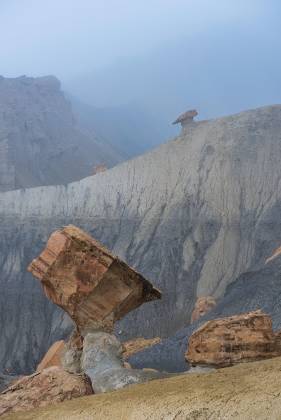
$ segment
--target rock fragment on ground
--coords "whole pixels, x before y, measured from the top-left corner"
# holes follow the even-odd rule
[[[126,360],[134,354],[158,343],[162,341],[160,337],[150,338],[152,339],[146,339],[142,337],[141,337],[134,339],[123,342],[123,358]]]
[[[39,407],[45,407],[52,404],[79,397],[92,394],[93,392],[90,382],[84,375],[77,375],[69,374],[60,367],[55,366],[43,370],[32,375],[23,377],[17,381],[0,395],[0,416],[6,413],[28,410]]]
[[[273,333],[271,317],[258,310],[253,312],[209,321],[204,324],[197,330],[190,337],[186,354],[186,360],[193,365],[198,365],[202,366],[207,365],[218,367],[226,367],[241,362],[253,361],[280,356],[281,352],[280,333]]]

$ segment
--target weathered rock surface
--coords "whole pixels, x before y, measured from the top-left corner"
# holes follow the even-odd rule
[[[81,364],[83,372],[90,378],[94,392],[96,393],[102,393],[122,388],[132,384],[135,384],[149,381],[149,380],[162,378],[168,376],[167,374],[151,369],[138,370],[124,367],[124,363],[122,357],[123,346],[115,336],[107,333],[99,332],[94,333],[88,333],[85,337],[83,344],[83,350]]]
[[[187,361],[193,365],[209,365],[219,367],[223,367],[230,366],[237,363],[257,360],[281,356],[281,352],[280,333],[274,333],[272,329],[272,322],[269,316],[259,311],[249,313],[215,320],[208,321],[192,334],[189,340],[186,356]]]
[[[170,347],[163,343],[156,345],[163,350],[161,358],[155,348],[144,350],[154,364],[171,364],[171,370],[186,369],[184,355],[191,329],[199,326],[195,322],[187,334],[185,328],[188,324],[198,296],[213,296],[218,302],[217,307],[204,316],[217,318],[260,308],[271,315],[275,325],[281,325],[281,291],[280,272],[278,266],[264,268],[264,262],[281,243],[281,106],[276,105],[210,121],[193,122],[188,133],[146,154],[107,171],[66,186],[37,188],[0,194],[0,285],[1,289],[0,304],[1,329],[0,334],[0,369],[11,368],[15,371],[33,370],[53,342],[64,337],[71,324],[62,312],[49,302],[26,268],[27,264],[41,252],[51,232],[64,225],[72,223],[84,229],[152,281],[163,293],[163,300],[150,303],[126,316],[118,326],[123,341],[139,336],[164,338],[183,328],[176,340],[182,344],[176,346],[172,339]]]
[[[49,367],[56,366],[62,366],[61,358],[65,349],[65,342],[62,340],[58,340],[60,341],[55,342],[49,349],[37,367],[37,371],[40,371]]]
[[[197,320],[201,317],[203,316],[211,310],[216,306],[216,301],[212,296],[208,296],[206,297],[199,297],[196,302],[195,305],[194,309],[191,316],[191,322],[193,322]]]
[[[112,166],[122,160],[122,154],[104,140],[102,141],[93,134],[89,134],[78,126],[74,119],[70,104],[65,98],[60,88],[60,82],[53,76],[35,78],[22,76],[17,78],[0,78],[0,191],[4,191],[14,189],[33,186],[66,183],[91,175],[93,166],[102,163]]]
[[[152,338],[150,339],[146,339],[141,337],[131,340],[129,340],[123,343],[123,353],[122,355],[124,360],[128,359],[130,357],[134,354],[147,348],[159,343],[162,339],[159,337]]]
[[[51,301],[65,310],[75,322],[77,332],[83,336],[90,331],[112,331],[115,321],[120,319],[129,312],[146,302],[161,298],[161,292],[153,287],[150,282],[122,261],[97,241],[77,227],[71,225],[52,233],[46,247],[39,257],[33,260],[27,269],[41,281],[45,294]]]
[[[89,381],[83,376],[73,375],[66,372],[61,367],[51,367],[42,371],[29,376],[24,377],[20,379],[0,395],[0,416],[7,413],[11,413],[19,411],[26,411],[34,408],[47,406],[70,399],[92,394],[93,392]]]

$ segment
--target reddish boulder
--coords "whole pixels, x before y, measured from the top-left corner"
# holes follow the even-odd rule
[[[40,371],[49,367],[54,366],[61,366],[61,358],[63,354],[65,347],[65,341],[61,340],[54,343],[53,344],[49,349],[37,367],[37,371]]]
[[[134,354],[149,347],[159,343],[162,340],[158,337],[150,339],[141,338],[138,338],[127,341],[123,343],[123,350],[124,348],[123,355],[123,359],[127,359]]]
[[[24,377],[19,380],[1,394],[0,395],[0,416],[7,413],[30,410],[34,408],[48,406],[52,404],[91,394],[93,393],[89,380],[84,376],[70,374],[59,367],[51,367],[42,371],[29,376]]]
[[[193,365],[209,365],[217,367],[221,367],[230,366],[237,363],[252,361],[279,356],[281,356],[280,333],[274,333],[272,329],[272,322],[270,317],[260,311],[256,311],[245,314],[209,321],[204,324],[196,331],[192,335],[189,340],[188,349],[185,356],[187,361]]]
[[[39,257],[32,261],[28,268],[31,273],[40,280],[48,298],[67,312],[75,322],[79,333],[84,335],[89,331],[97,330],[112,331],[114,322],[145,302],[161,298],[161,292],[156,289],[145,278],[122,261],[97,241],[77,227],[70,225],[53,233],[50,237],[46,247]]]
[[[199,297],[196,302],[191,317],[191,321],[192,323],[197,320],[201,317],[203,316],[216,306],[216,300],[211,296],[206,296],[202,297]]]

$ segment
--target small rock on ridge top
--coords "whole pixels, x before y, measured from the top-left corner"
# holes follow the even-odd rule
[[[181,123],[181,125],[183,125],[189,122],[194,120],[192,119],[198,115],[198,114],[197,110],[193,109],[194,110],[190,110],[180,115],[172,124],[177,124]]]

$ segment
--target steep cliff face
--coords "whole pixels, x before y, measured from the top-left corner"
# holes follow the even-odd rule
[[[163,293],[163,301],[147,304],[127,316],[118,327],[119,336],[127,339],[136,336],[168,336],[189,323],[191,313],[198,296],[212,296],[219,301],[230,283],[245,271],[258,270],[264,261],[281,242],[280,215],[281,181],[281,106],[271,106],[220,119],[193,123],[189,132],[147,154],[118,166],[110,170],[65,186],[44,187],[8,192],[0,194],[0,227],[1,311],[0,366],[21,370],[32,369],[53,340],[59,339],[69,322],[44,297],[39,285],[26,271],[26,266],[42,249],[51,231],[71,222],[86,230],[150,279]]]
[[[18,78],[6,78],[0,77],[0,192],[18,188],[71,182],[92,174],[94,165],[102,163],[112,166],[123,159],[121,154],[105,141],[100,141],[95,135],[80,131],[74,119],[70,104],[65,98],[61,90],[59,81],[53,76],[36,78],[22,76]]]

